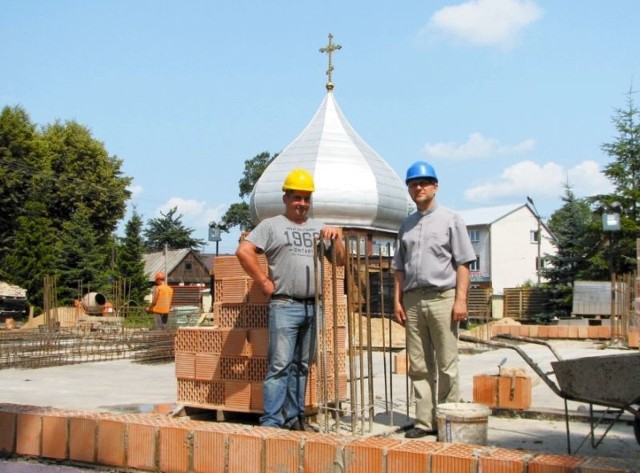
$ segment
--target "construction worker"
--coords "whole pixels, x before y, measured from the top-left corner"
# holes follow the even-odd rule
[[[316,237],[324,240],[326,246],[335,245],[336,254],[339,264],[343,264],[345,252],[340,229],[326,226],[321,221],[307,217],[311,204],[311,196],[315,188],[313,177],[305,169],[294,169],[287,175],[282,188],[283,192],[284,213],[264,220],[240,242],[236,254],[242,267],[270,298],[268,324],[269,341],[268,352],[268,369],[263,385],[263,413],[259,422],[264,426],[294,430],[308,430],[304,421],[305,407],[305,395],[310,364],[315,353],[316,321],[315,305],[314,252]],[[265,253],[268,264],[268,275],[261,267],[257,257],[258,253]]]
[[[159,272],[155,276],[155,285],[153,298],[151,303],[147,310],[147,312],[154,314],[154,329],[164,329],[168,321],[168,317],[171,307],[173,294],[173,290],[166,282],[165,273]]]

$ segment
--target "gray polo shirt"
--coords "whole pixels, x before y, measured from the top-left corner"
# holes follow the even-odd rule
[[[456,270],[459,265],[471,262],[477,258],[468,234],[466,226],[462,219],[456,212],[437,204],[434,208],[424,212],[417,211],[406,218],[399,230],[396,250],[391,267],[405,272],[402,292],[422,287],[431,288],[441,291],[456,288]]]

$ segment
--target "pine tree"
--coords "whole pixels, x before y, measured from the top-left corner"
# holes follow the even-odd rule
[[[556,253],[545,255],[545,261],[549,263],[542,270],[542,275],[547,281],[545,288],[548,298],[545,310],[548,317],[561,317],[570,316],[572,309],[572,299],[574,282],[579,279],[589,265],[588,259],[593,250],[588,229],[592,220],[592,213],[588,204],[583,200],[576,199],[571,187],[567,182],[565,186],[565,193],[562,199],[564,203],[561,208],[554,212],[548,222],[548,226],[555,238]]]
[[[106,264],[108,251],[102,246],[97,243],[96,235],[90,223],[90,213],[84,205],[80,205],[72,215],[70,220],[64,223],[62,230],[60,246],[56,261],[56,266],[58,273],[58,303],[67,304],[89,292],[107,292],[111,289],[108,284],[108,273]]]
[[[141,233],[143,224],[140,214],[134,209],[132,216],[125,226],[125,236],[117,247],[116,268],[116,275],[122,279],[128,291],[129,300],[123,302],[132,302],[139,306],[144,305],[144,298],[148,291],[148,282],[144,270],[144,264],[143,257],[144,245]]]

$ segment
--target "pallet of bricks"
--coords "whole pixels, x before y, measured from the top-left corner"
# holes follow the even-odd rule
[[[268,325],[268,300],[257,284],[244,272],[235,256],[216,256],[214,264],[214,325],[205,327],[180,327],[175,336],[175,369],[178,389],[177,401],[184,406],[233,412],[261,413],[263,409],[262,384],[267,371]],[[324,272],[326,280],[323,284],[322,306],[329,316],[324,317],[318,352],[331,357],[322,356],[321,370],[316,362],[311,366],[306,397],[307,412],[315,412],[322,392],[330,392],[330,398],[334,399],[336,360],[338,368],[338,390],[341,400],[346,396],[347,377],[345,336],[346,330],[346,297],[343,289],[336,299],[330,289],[332,276],[331,269],[327,262]],[[334,336],[339,338],[340,353],[333,357]],[[267,263],[264,255],[259,255],[259,262],[267,274]],[[337,317],[333,315],[334,300],[338,301],[336,309]],[[341,278],[339,287],[344,288],[344,271]]]

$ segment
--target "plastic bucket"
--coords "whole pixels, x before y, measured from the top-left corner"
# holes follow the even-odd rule
[[[436,414],[438,430],[438,441],[448,443],[464,443],[480,445],[487,445],[488,416],[491,414],[491,410],[485,404],[469,403],[445,403],[437,406],[436,410]]]

